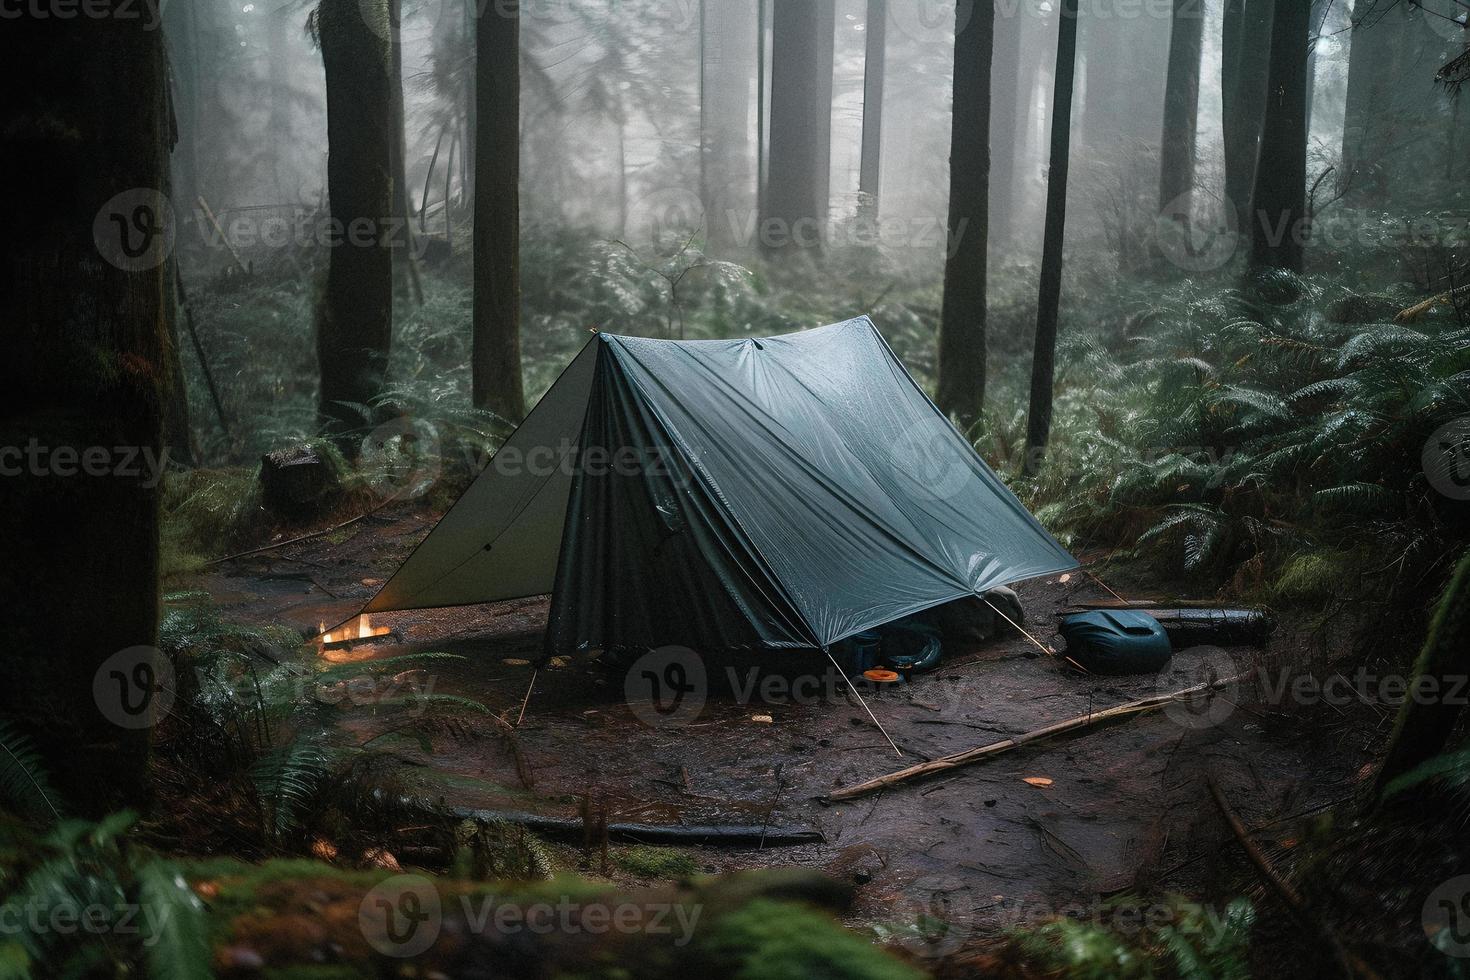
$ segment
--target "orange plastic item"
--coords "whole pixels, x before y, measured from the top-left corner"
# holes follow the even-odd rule
[[[863,673],[864,678],[875,683],[886,684],[895,682],[900,679],[900,675],[894,671],[878,668],[868,670]]]

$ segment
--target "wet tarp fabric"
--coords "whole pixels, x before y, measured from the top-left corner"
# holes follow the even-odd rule
[[[455,507],[366,608],[368,612],[486,602],[552,592],[547,651],[685,645],[699,649],[820,647],[939,604],[1001,585],[1073,568],[1078,563],[1040,526],[919,388],[867,317],[762,340],[678,341],[600,335],[581,353]]]

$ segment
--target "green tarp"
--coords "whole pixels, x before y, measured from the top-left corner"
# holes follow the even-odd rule
[[[671,341],[600,334],[583,350],[481,476],[364,611],[441,607],[552,593],[546,645],[551,652],[679,644],[699,649],[823,647],[883,623],[1003,584],[1074,568],[1077,563],[1032,517],[918,387],[867,317],[766,340]]]

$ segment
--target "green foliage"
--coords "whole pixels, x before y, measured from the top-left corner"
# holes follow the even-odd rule
[[[1147,907],[1142,915],[1123,915],[1137,910],[1136,899],[1119,900],[1108,907],[1112,922],[1081,922],[1063,917],[1029,929],[1013,931],[1008,938],[1011,946],[1027,964],[1046,971],[1056,971],[1076,980],[1149,980],[1156,977],[1177,977],[1186,980],[1247,980],[1250,976],[1248,961],[1249,933],[1255,917],[1251,904],[1244,898],[1233,900],[1222,913],[1175,897],[1161,907]]]
[[[211,959],[206,937],[205,909],[175,868],[129,841],[127,834],[136,819],[133,814],[121,812],[98,823],[70,820],[61,822],[45,836],[18,849],[22,863],[8,870],[16,882],[6,900],[8,922],[20,923],[21,929],[0,941],[0,976],[80,976],[127,975],[146,964],[151,975],[167,979],[211,976]],[[66,929],[54,923],[74,924]]]
[[[46,772],[33,742],[9,720],[0,719],[0,802],[26,817],[39,820],[60,819],[59,796],[49,785]]]
[[[739,964],[729,975],[741,980],[807,980],[812,977],[827,980],[906,980],[923,975],[837,925],[821,913],[808,908],[760,898],[717,918],[710,932],[697,938],[703,952],[726,964]]]
[[[658,880],[669,880],[687,878],[698,872],[698,865],[692,854],[673,849],[647,846],[636,846],[616,851],[613,855],[613,860],[621,869],[638,878]]]

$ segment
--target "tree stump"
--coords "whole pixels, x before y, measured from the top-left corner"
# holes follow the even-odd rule
[[[262,457],[259,477],[263,503],[272,512],[289,519],[300,520],[317,516],[329,509],[340,499],[342,488],[341,474],[335,461],[308,444],[266,454]]]

